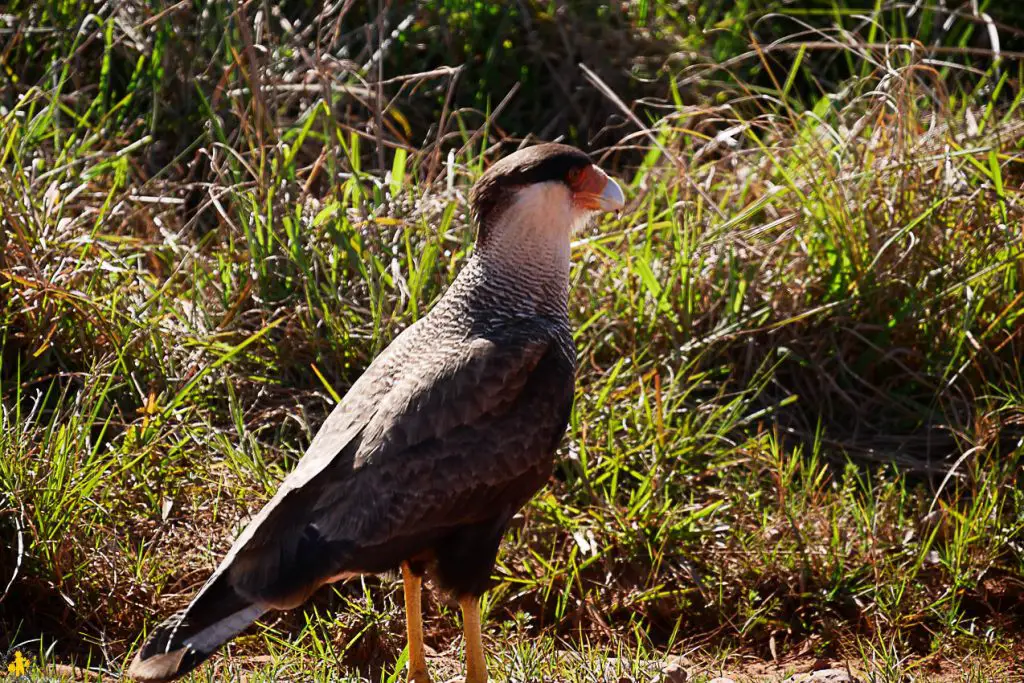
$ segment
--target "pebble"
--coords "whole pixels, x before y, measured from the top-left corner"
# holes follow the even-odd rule
[[[689,674],[682,666],[676,663],[672,663],[664,667],[659,674],[653,679],[657,683],[687,683],[689,680]]]

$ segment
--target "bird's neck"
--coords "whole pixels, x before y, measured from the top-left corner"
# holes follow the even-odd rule
[[[569,290],[571,216],[550,215],[542,204],[518,203],[506,212],[500,225],[492,226],[486,239],[478,243],[472,266],[478,270],[483,281],[494,284],[493,289],[501,291],[525,309],[548,314],[565,312]]]

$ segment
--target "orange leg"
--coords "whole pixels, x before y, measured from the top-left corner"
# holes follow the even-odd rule
[[[467,666],[465,683],[486,683],[488,676],[482,640],[480,615],[479,598],[469,597],[459,600],[463,615]]]
[[[407,563],[402,563],[402,569],[407,626],[407,634],[409,657],[407,682],[412,683],[430,683],[430,678],[427,669],[424,649],[421,604],[421,596],[422,578],[411,571]]]

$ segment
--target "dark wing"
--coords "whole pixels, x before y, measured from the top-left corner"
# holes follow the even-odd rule
[[[269,608],[297,605],[324,582],[343,572],[376,571],[389,568],[430,544],[448,529],[512,513],[541,483],[568,418],[573,393],[574,359],[568,330],[522,320],[504,332],[470,342],[444,343],[430,338],[430,331],[413,325],[374,361],[323,425],[301,462],[234,543],[231,550],[189,606],[155,628],[132,662],[128,673],[139,680],[162,681],[184,675]]]
[[[552,326],[522,321],[498,333],[453,346],[451,351],[404,359],[388,391],[377,398],[365,422],[354,421],[339,428],[344,439],[317,440],[276,497],[244,533],[234,557],[222,564],[239,593],[268,606],[295,606],[326,581],[341,574],[385,570],[421,550],[452,528],[490,519],[519,507],[543,481],[552,455],[564,431],[572,399],[575,367],[570,342]],[[344,444],[331,458],[320,449],[340,441]]]

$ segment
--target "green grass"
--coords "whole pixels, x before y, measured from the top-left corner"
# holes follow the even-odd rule
[[[669,654],[687,656],[697,680],[765,661],[845,660],[877,680],[1005,680],[1024,633],[1024,307],[1022,62],[983,54],[985,25],[960,16],[941,37],[935,54],[897,49],[914,35],[932,46],[937,3],[925,3],[922,20],[885,5],[864,25],[875,4],[806,5],[757,23],[770,2],[701,11],[693,25],[668,3],[636,3],[608,18],[572,2],[561,16],[528,2],[530,30],[461,3],[422,3],[385,57],[385,80],[378,102],[372,68],[346,73],[307,40],[363,63],[372,56],[376,14],[322,15],[299,4],[282,8],[289,25],[212,1],[167,12],[137,4],[115,16],[72,1],[22,5],[6,51],[0,159],[0,663],[20,650],[34,659],[118,672],[144,626],[188,601],[243,523],[294,464],[334,403],[380,349],[438,299],[473,247],[465,194],[482,169],[528,134],[598,140],[595,157],[628,188],[628,209],[576,237],[571,305],[581,369],[570,428],[551,483],[525,510],[506,541],[485,606],[497,680],[647,679]],[[222,681],[228,671],[255,673],[255,680],[336,680],[340,674],[401,681],[403,625],[396,580],[383,576],[324,590],[306,609],[272,618],[194,678]],[[425,618],[439,673],[457,674],[457,611],[431,598]],[[749,29],[785,36],[799,17],[831,35],[848,28],[862,45],[830,50],[796,44],[752,46]],[[623,121],[618,105],[574,66],[581,59],[633,109],[644,131]],[[506,57],[487,51],[492,20],[512,44]],[[552,77],[519,81],[511,57]],[[574,91],[589,120],[556,98]],[[465,62],[461,75],[424,72]],[[622,79],[621,63],[652,80]],[[428,18],[463,12],[435,30]],[[387,13],[390,31],[407,15]],[[1005,51],[1019,35],[1003,28]]]

